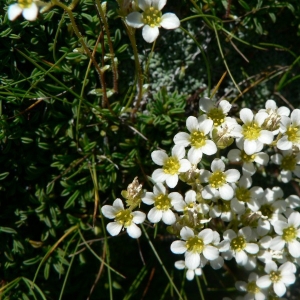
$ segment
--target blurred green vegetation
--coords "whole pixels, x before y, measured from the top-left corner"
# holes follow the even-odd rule
[[[20,17],[14,22],[7,21],[7,6],[15,2],[1,0],[0,13],[0,214],[0,294],[2,299],[111,299],[167,299],[179,299],[149,245],[149,240],[143,235],[139,241],[132,240],[125,233],[116,238],[107,237],[98,205],[112,203],[137,175],[147,190],[151,189],[149,178],[154,168],[150,153],[157,148],[169,150],[175,134],[184,127],[187,115],[197,115],[199,96],[210,96],[223,74],[227,73],[214,98],[224,97],[238,107],[261,108],[266,99],[275,99],[278,104],[297,107],[300,99],[299,69],[300,1],[291,1],[255,0],[247,1],[169,1],[163,11],[173,11],[182,21],[182,29],[171,31],[162,30],[152,53],[150,45],[143,41],[140,29],[135,32],[142,75],[136,71],[133,48],[119,13],[117,1],[107,0],[106,20],[109,27],[109,37],[93,0],[80,0],[71,12],[86,44],[100,68],[108,68],[102,75],[107,98],[95,66],[90,60],[75,33],[68,14],[56,6],[41,14],[35,22],[29,22]],[[198,299],[200,283],[206,299],[229,295],[234,291],[234,277],[241,272],[228,262],[227,269],[217,272],[206,269],[207,287],[203,279],[186,283],[184,273],[174,269],[175,256],[170,253],[170,242],[175,237],[167,235],[164,226],[158,226],[156,238],[150,224],[145,224],[146,228],[158,253],[184,299]],[[143,78],[143,94],[138,102],[139,76]],[[110,42],[117,67],[117,73],[113,73]],[[118,92],[113,89],[117,82]]]

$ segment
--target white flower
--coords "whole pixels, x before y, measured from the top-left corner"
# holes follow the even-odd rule
[[[158,165],[162,166],[162,168],[155,170],[152,175],[152,179],[156,182],[160,182],[161,183],[165,181],[167,185],[171,188],[173,188],[177,185],[178,181],[178,175],[179,173],[188,171],[191,167],[191,163],[186,159],[182,159],[185,155],[185,150],[183,146],[175,145],[172,149],[172,155],[170,158],[163,150],[156,150],[151,153],[152,160]]]
[[[174,241],[171,245],[171,251],[176,254],[181,254],[185,253],[185,264],[188,269],[195,269],[199,267],[201,262],[201,256],[209,260],[214,260],[218,258],[219,254],[219,250],[215,247],[210,244],[214,238],[213,231],[208,228],[204,229],[197,234],[199,235],[195,235],[192,229],[186,226],[181,229],[180,233],[181,237],[184,241]]]
[[[159,27],[162,27],[166,29],[174,29],[180,27],[180,21],[176,15],[172,13],[167,13],[163,15],[161,11],[165,5],[167,0],[139,0],[138,2],[139,8],[143,9],[143,13],[137,12],[133,12],[128,15],[126,19],[126,23],[130,26],[135,28],[139,28],[143,27],[142,33],[143,37],[146,42],[151,43],[156,40],[159,34]]]
[[[14,20],[22,13],[23,17],[29,21],[33,21],[37,18],[38,12],[38,7],[33,0],[19,0],[18,3],[13,4],[9,6],[8,11],[8,16],[9,20],[13,21]]]
[[[300,177],[300,166],[297,164],[300,164],[300,153],[294,153],[291,149],[289,150],[282,150],[282,156],[279,152],[271,156],[271,161],[276,164],[280,165],[281,171],[280,173],[282,182],[286,183],[290,181],[292,178],[292,173],[293,173],[298,177]]]
[[[259,202],[260,198],[264,195],[264,190],[260,187],[253,187],[249,189],[251,187],[252,183],[252,178],[249,176],[243,175],[240,179],[236,185],[233,184],[235,192],[235,196],[234,197],[231,201],[231,206],[232,210],[238,214],[242,214],[244,213],[246,208],[250,208],[252,212],[256,212],[260,208],[260,204]]]
[[[255,273],[250,273],[248,280],[248,282],[241,281],[237,281],[235,284],[237,290],[244,292],[248,292],[247,293],[244,298],[244,299],[251,300],[249,299],[258,300],[262,300],[266,299],[266,296],[256,284],[256,280],[258,279],[258,275]]]
[[[202,197],[205,199],[212,199],[218,190],[221,198],[225,200],[231,200],[234,194],[233,188],[227,183],[234,183],[239,179],[240,175],[239,171],[234,169],[230,169],[224,172],[225,168],[225,163],[220,159],[214,159],[211,166],[212,173],[206,170],[202,169],[200,171],[200,178],[201,182],[208,182],[209,184],[205,186],[202,192]]]
[[[267,288],[273,284],[273,289],[276,294],[280,297],[284,295],[286,292],[286,286],[287,286],[294,283],[296,279],[295,274],[294,276],[295,267],[291,262],[287,262],[283,264],[278,268],[276,263],[272,261],[266,264],[265,269],[265,270],[268,275],[265,275],[259,278],[256,282],[257,286],[263,289]]]
[[[283,190],[279,187],[274,187],[271,189],[267,188],[264,192],[264,196],[260,200],[260,210],[259,212],[261,217],[258,221],[257,229],[257,233],[261,236],[265,235],[272,229],[271,225],[275,223],[279,220],[286,220],[281,214],[286,210],[287,203],[282,199],[283,195]]]
[[[275,232],[279,235],[272,240],[270,247],[273,250],[282,250],[287,243],[288,250],[291,255],[295,258],[300,257],[300,244],[297,239],[300,238],[300,212],[292,212],[288,218],[287,222],[279,220],[273,224]]]
[[[153,223],[157,223],[161,220],[168,225],[175,223],[176,219],[175,215],[171,209],[174,205],[174,204],[183,200],[182,196],[179,193],[175,192],[168,194],[166,189],[162,183],[157,183],[153,188],[153,193],[149,192],[146,193],[145,197],[142,198],[142,201],[146,204],[150,205],[154,204],[154,207],[149,211],[148,216],[149,221]]]
[[[144,222],[146,216],[143,212],[137,211],[132,212],[128,209],[124,209],[123,203],[121,199],[117,198],[113,203],[113,205],[106,205],[101,208],[101,210],[104,216],[110,219],[114,219],[114,222],[107,223],[107,231],[113,236],[118,235],[123,227],[127,229],[128,235],[133,238],[138,238],[141,236],[141,232],[140,228],[136,225]]]
[[[255,243],[249,243],[252,239],[252,229],[249,227],[244,227],[239,230],[237,235],[232,229],[230,229],[225,231],[223,235],[224,240],[229,241],[230,243],[230,250],[226,252],[223,253],[224,258],[228,260],[229,260],[234,256],[236,260],[237,264],[244,266],[246,265],[248,261],[248,257],[246,253],[247,252],[251,254],[255,254],[258,253],[259,249],[258,245]]]
[[[259,112],[254,116],[253,112],[249,108],[245,108],[240,111],[240,119],[243,121],[244,125],[239,128],[242,140],[244,144],[244,149],[247,155],[251,155],[262,150],[264,144],[270,144],[273,140],[273,133],[267,130],[262,130],[262,125],[268,116],[267,112]]]
[[[248,174],[253,175],[256,171],[256,169],[253,163],[254,162],[255,162],[261,165],[267,165],[269,161],[269,157],[267,153],[263,152],[260,152],[249,155],[244,151],[243,146],[243,141],[241,140],[236,142],[237,146],[240,149],[232,149],[229,151],[227,156],[230,162],[241,162],[243,163],[242,168],[244,174]]]
[[[216,127],[222,125],[225,121],[226,116],[230,110],[232,106],[227,100],[221,100],[217,107],[215,104],[211,99],[207,98],[201,98],[199,102],[199,106],[202,111],[206,113],[207,117],[213,121],[213,125]]]
[[[184,147],[191,145],[191,149],[188,152],[188,159],[192,164],[196,164],[200,162],[203,153],[207,155],[212,155],[217,152],[217,148],[214,142],[209,139],[207,135],[209,134],[211,130],[213,125],[213,121],[204,117],[205,116],[200,116],[198,120],[194,116],[189,116],[186,122],[186,126],[190,133],[190,134],[184,132],[180,132],[174,136],[174,142],[176,145],[180,145]]]
[[[265,105],[266,109],[260,109],[259,112],[266,112],[268,115],[263,125],[264,128],[270,131],[276,136],[279,132],[280,124],[281,120],[288,117],[290,113],[290,109],[284,106],[278,108],[276,102],[273,100],[267,100]]]
[[[293,146],[297,146],[300,150],[300,111],[299,109],[295,109],[291,114],[291,119],[287,118],[282,119],[281,122],[281,132],[285,132],[284,133],[283,137],[279,139],[277,143],[277,147],[281,150],[288,150],[292,149]]]
[[[199,268],[193,269],[188,269],[186,273],[186,277],[189,281],[193,280],[195,275],[199,276],[202,275],[202,270],[199,266]],[[185,261],[181,260],[175,262],[175,268],[180,269],[178,270],[182,270],[186,268]]]

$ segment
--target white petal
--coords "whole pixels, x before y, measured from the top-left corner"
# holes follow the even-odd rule
[[[268,144],[272,143],[274,136],[272,132],[265,130],[261,130],[260,135],[258,139],[260,142],[264,144]]]
[[[189,269],[188,269],[186,273],[186,276],[187,280],[191,281],[192,280],[194,279],[195,274],[193,270]]]
[[[273,288],[275,293],[280,297],[283,296],[286,292],[286,287],[283,282],[279,281],[281,282],[277,282],[273,284]]]
[[[259,152],[261,153],[257,153],[255,156],[254,162],[255,160],[255,162],[260,164],[263,165],[267,165],[269,160],[269,155],[267,153]]]
[[[168,159],[168,156],[164,151],[160,150],[156,150],[151,153],[151,157],[154,163],[158,165],[163,166],[164,162]]]
[[[154,207],[149,210],[151,211],[149,211],[147,216],[150,222],[154,223],[158,223],[161,220],[162,216],[162,211],[158,209],[155,207]]]
[[[238,252],[237,251],[235,257],[237,264],[242,265],[242,266],[246,265],[248,258],[247,254],[242,250]]]
[[[187,147],[190,143],[190,135],[188,133],[182,132],[180,132],[175,135],[173,140],[176,145],[180,145],[184,147]]]
[[[154,182],[158,183],[163,182],[167,179],[168,175],[169,174],[167,174],[162,170],[164,169],[156,169],[152,174],[152,176],[151,176],[154,181]]]
[[[185,267],[185,262],[182,260],[178,261],[176,261],[174,265],[176,266],[174,267],[180,270],[183,270]]]
[[[300,223],[300,213],[298,212],[294,212],[289,216],[288,220],[288,224],[291,226],[295,227],[295,228],[299,227]]]
[[[141,230],[136,224],[132,223],[131,225],[127,227],[127,232],[130,237],[135,238],[139,238],[141,235]]]
[[[265,288],[269,287],[272,283],[272,282],[269,277],[268,275],[265,275],[261,277],[256,281],[257,286],[261,288]]]
[[[220,159],[217,158],[213,160],[211,165],[211,169],[213,172],[218,171],[223,171],[225,170],[225,166],[224,162]]]
[[[174,29],[179,27],[180,25],[180,21],[176,15],[172,13],[165,13],[161,18],[161,20],[160,24],[163,28],[168,29]]]
[[[214,260],[218,258],[219,254],[219,252],[217,248],[209,245],[208,245],[204,248],[203,253],[204,257],[209,260]]]
[[[200,264],[200,255],[198,253],[186,252],[185,255],[185,263],[187,268],[192,269],[196,269]]]
[[[246,248],[245,246],[245,251],[249,252],[247,253],[256,254],[259,250],[259,246],[257,244],[253,243],[247,243]]]
[[[8,9],[8,16],[9,20],[13,21],[14,20],[22,13],[22,8],[18,5],[20,4],[16,3],[11,5],[10,5]]]
[[[282,138],[278,140],[277,145],[277,147],[281,150],[287,150],[292,149],[292,145],[293,145],[291,141],[289,141],[287,136],[283,136]]]
[[[217,152],[217,148],[214,142],[210,140],[207,140],[205,145],[201,148],[202,152],[207,155],[212,155],[216,153]]]
[[[168,210],[163,212],[162,217],[162,221],[167,225],[171,225],[175,223],[176,219],[175,215],[169,208]]]
[[[290,274],[285,274],[283,275],[282,273],[282,280],[284,284],[289,285],[294,283],[296,279],[295,275],[292,273],[288,273]]]
[[[25,8],[23,9],[23,13],[22,13],[25,19],[30,20],[28,21],[33,21],[37,18],[38,12],[38,8],[36,4],[34,3],[33,2],[29,8]]]
[[[167,0],[152,0],[153,4],[154,3],[156,4],[152,6],[158,7],[157,8],[158,10],[162,10],[162,9],[166,4]]]
[[[119,211],[118,209],[110,205],[106,205],[101,208],[101,210],[102,212],[105,217],[110,219],[114,219],[116,215]]]
[[[187,240],[191,237],[194,237],[194,233],[192,229],[186,226],[185,226],[181,229],[180,234],[181,238],[185,240]]]
[[[285,244],[285,241],[281,239],[283,238],[280,236],[278,236],[273,238],[270,244],[270,249],[278,251],[282,250]]]
[[[208,244],[212,242],[214,237],[213,232],[211,229],[207,228],[205,229],[203,229],[198,235],[198,237],[202,238],[202,239],[204,243],[204,244]]]
[[[173,188],[177,185],[178,181],[178,175],[176,174],[172,175],[169,175],[166,179],[166,183],[168,187]]]
[[[293,242],[289,242],[288,245],[288,249],[291,255],[295,258],[296,258],[300,257],[300,243],[298,241],[294,240]]]
[[[251,110],[247,108],[243,108],[240,112],[240,118],[243,122],[245,124],[249,123],[253,121],[253,114],[252,110]]]
[[[143,26],[142,35],[145,41],[149,43],[150,43],[154,42],[157,38],[159,34],[159,30],[158,27],[151,27],[148,25]]]
[[[174,241],[171,245],[171,251],[175,254],[181,254],[185,252],[186,252],[187,248],[186,247],[185,242],[177,240],[178,241]]]
[[[254,140],[245,140],[244,145],[244,150],[246,153],[246,154],[250,155],[254,154],[257,150],[257,142]]]
[[[230,169],[224,172],[226,176],[226,181],[232,183],[234,183],[238,181],[240,177],[240,172],[238,170],[234,169]]]
[[[186,121],[186,125],[187,129],[191,132],[199,130],[198,129],[198,122],[197,118],[193,116],[189,116]]]
[[[147,8],[151,7],[152,0],[140,0],[138,1],[138,5],[144,12]]]
[[[109,223],[108,223],[106,228],[110,235],[114,236],[118,235],[122,228],[123,227],[122,224],[121,224],[117,222],[111,222]]]
[[[300,110],[298,109],[294,109],[292,113],[291,114],[291,119],[293,126],[300,126]]]
[[[238,149],[233,149],[229,151],[227,156],[230,162],[239,162],[241,159],[241,151]]]
[[[213,126],[213,121],[210,119],[206,119],[202,121],[199,125],[199,131],[201,131],[206,135],[210,132]]]
[[[224,184],[223,186],[219,188],[219,192],[222,199],[227,200],[231,200],[233,198],[234,192],[232,187],[228,184]]]
[[[132,221],[136,224],[140,224],[144,222],[146,217],[145,213],[139,211],[135,211],[131,213],[133,217]]]
[[[186,159],[181,159],[180,161],[180,165],[179,172],[184,172],[188,171],[191,167],[191,165],[190,161],[189,161]]]
[[[154,194],[151,192],[146,192],[145,197],[142,198],[142,202],[148,205],[150,205],[154,204]]]
[[[180,161],[185,155],[185,151],[184,147],[179,145],[175,145],[172,149],[172,156],[177,157]]]
[[[193,148],[189,149],[188,154],[188,159],[190,162],[191,163],[196,165],[197,164],[201,161],[202,157],[202,150],[198,148],[199,149],[192,147]]]
[[[230,110],[232,106],[227,100],[221,100],[219,104],[219,108],[221,108],[224,114],[227,114]]]

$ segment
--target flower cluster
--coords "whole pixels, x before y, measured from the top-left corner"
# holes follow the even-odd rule
[[[236,118],[228,116],[231,106],[228,101],[222,100],[218,104],[207,98],[202,98],[200,102],[200,114],[198,118],[191,116],[186,119],[187,132],[178,132],[174,137],[174,145],[169,156],[164,150],[154,150],[151,155],[153,162],[159,166],[152,174],[153,192],[140,193],[138,207],[142,203],[152,206],[147,216],[151,223],[162,222],[169,226],[168,231],[178,237],[171,245],[171,251],[175,254],[184,254],[184,259],[174,262],[177,269],[187,269],[186,278],[191,281],[195,275],[201,276],[203,267],[209,264],[214,270],[223,267],[225,261],[233,259],[247,270],[262,269],[265,273],[251,273],[248,283],[240,281],[236,283],[237,290],[247,293],[246,299],[266,299],[267,295],[272,293],[280,297],[285,294],[287,286],[294,283],[296,267],[300,262],[300,213],[295,210],[300,204],[300,199],[296,194],[285,198],[282,190],[279,186],[271,187],[253,186],[253,176],[261,171],[269,163],[280,165],[281,171],[277,179],[285,183],[289,182],[293,175],[299,176],[300,151],[298,141],[300,134],[299,110],[295,108],[290,117],[290,110],[285,107],[278,107],[273,100],[267,100],[265,108],[255,112],[244,107]],[[122,227],[126,228],[129,235],[133,237],[140,237],[140,231],[135,224],[143,222],[145,217],[143,213],[124,209],[120,199],[116,199],[112,207],[106,205],[102,209],[103,215],[116,220],[108,225],[108,231],[113,235],[119,233]],[[187,183],[188,188],[185,195],[167,189],[175,189],[179,182]],[[224,228],[231,228],[221,232],[214,229],[215,221],[224,222]],[[219,154],[230,146],[226,157]],[[210,169],[205,168],[210,160]],[[217,154],[217,158],[210,157]]]

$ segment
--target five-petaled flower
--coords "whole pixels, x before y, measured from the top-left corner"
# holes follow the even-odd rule
[[[172,149],[172,155],[170,158],[163,150],[156,150],[151,153],[152,160],[157,164],[163,167],[154,171],[152,175],[152,179],[156,182],[162,182],[166,181],[166,183],[170,188],[174,188],[178,182],[178,174],[188,171],[191,167],[191,163],[186,159],[182,158],[185,156],[185,150],[183,146],[175,145]]]
[[[29,21],[33,21],[37,18],[38,12],[38,7],[34,1],[32,0],[19,0],[18,3],[13,4],[9,6],[8,11],[8,16],[9,20],[13,21],[14,20],[22,13],[24,18],[28,20]]]
[[[143,27],[142,33],[143,37],[146,42],[150,43],[154,42],[157,38],[159,34],[159,27],[162,27],[166,29],[174,29],[180,27],[180,21],[176,15],[172,13],[168,13],[162,14],[161,10],[165,5],[167,0],[139,0],[139,6],[143,11],[143,13],[137,12],[133,12],[128,15],[126,19],[126,23],[130,26],[135,28],[139,28]]]
[[[132,212],[132,211],[128,209],[124,209],[123,203],[121,199],[117,198],[113,203],[113,205],[107,205],[103,206],[101,210],[104,216],[110,219],[114,219],[114,222],[107,223],[107,231],[113,236],[118,235],[123,227],[126,228],[128,235],[133,238],[139,238],[141,235],[141,229],[135,224],[140,224],[144,222],[146,216],[143,212],[137,211]]]

